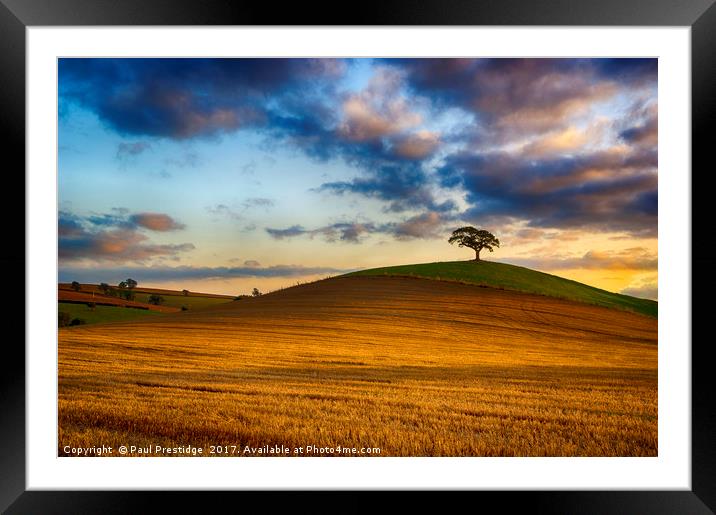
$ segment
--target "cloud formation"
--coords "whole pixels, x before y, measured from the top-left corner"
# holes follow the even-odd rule
[[[442,236],[441,231],[451,219],[441,213],[432,211],[411,217],[401,222],[390,222],[379,224],[372,222],[339,222],[313,229],[307,229],[300,225],[296,225],[283,229],[266,228],[266,232],[275,239],[280,240],[302,236],[315,237],[321,237],[328,242],[360,243],[364,237],[373,234],[381,234],[390,235],[400,240],[415,239],[428,239]]]
[[[179,230],[185,227],[166,214],[156,213],[148,213],[128,214],[127,210],[119,208],[111,213],[81,217],[66,211],[60,211],[58,222],[58,254],[60,262],[81,261],[143,262],[157,258],[176,259],[179,254],[195,249],[192,243],[169,244],[156,244],[151,242],[148,236],[139,230],[159,232]]]
[[[353,61],[341,59],[60,59],[60,99],[92,111],[110,128],[122,135],[144,139],[120,144],[118,154],[133,156],[145,151],[151,137],[178,140],[210,137],[250,128],[270,146],[292,148],[319,162],[341,160],[355,169],[355,176],[312,186],[311,192],[377,200],[387,215],[402,213],[403,221],[382,221],[373,225],[333,224],[306,230],[299,223],[289,228],[266,230],[274,238],[321,235],[333,241],[357,242],[363,235],[408,223],[406,217],[429,224],[430,216],[498,226],[521,221],[531,227],[625,233],[633,237],[655,237],[657,230],[657,59],[459,59],[375,59],[361,81],[349,87],[343,80]],[[246,199],[242,210],[273,207],[269,198]],[[221,203],[211,209],[226,216],[241,215]],[[391,232],[397,239],[410,236],[411,224]]]
[[[59,62],[60,98],[78,104],[93,111],[111,128],[124,135],[155,136],[180,140],[200,136],[211,136],[236,130],[242,127],[260,124],[266,119],[265,106],[266,94],[277,94],[309,81],[324,78],[334,78],[341,73],[342,63],[337,61],[306,59],[186,59],[117,58],[110,59],[62,58]]]

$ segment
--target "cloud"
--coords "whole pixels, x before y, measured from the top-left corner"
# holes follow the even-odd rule
[[[234,211],[225,204],[217,204],[213,206],[209,206],[205,209],[212,215],[226,217],[230,219],[238,220],[242,219],[242,215],[239,213]]]
[[[515,153],[462,154],[448,158],[439,173],[444,187],[462,187],[471,206],[463,216],[473,220],[488,216],[527,220],[530,226],[550,228],[585,228],[605,232],[624,231],[644,236],[656,234],[657,224],[658,181],[656,172],[657,160],[655,151],[624,152],[616,149],[563,157],[535,160],[526,159]]]
[[[380,224],[372,222],[339,222],[308,230],[298,224],[285,229],[266,229],[267,233],[276,239],[282,239],[306,236],[312,238],[320,236],[326,241],[331,243],[335,242],[360,243],[364,236],[372,234],[384,234],[391,235],[399,240],[414,239],[426,239],[439,237],[443,236],[439,231],[446,222],[453,220],[453,218],[437,212],[427,212],[420,215],[416,215],[401,222],[391,222]]]
[[[178,222],[168,215],[160,213],[150,213],[146,212],[131,215],[128,220],[131,223],[138,227],[140,227],[154,231],[163,232],[179,230],[183,229],[187,226]]]
[[[162,232],[181,229],[183,226],[167,215],[156,213],[141,213],[128,216],[127,210],[119,208],[112,213],[82,217],[66,211],[60,211],[58,221],[58,255],[61,262],[83,260],[124,262],[131,261],[142,262],[157,258],[176,259],[179,254],[195,249],[192,243],[169,244],[153,244],[147,236],[138,230],[143,229]]]
[[[438,132],[432,132],[425,130],[409,134],[396,138],[393,144],[395,153],[399,156],[410,159],[423,159],[431,155],[436,151],[440,144],[440,138]]]
[[[445,223],[445,221],[439,212],[428,212],[412,217],[405,221],[394,226],[392,233],[399,239],[420,238],[424,239],[442,237],[441,230]]]
[[[658,286],[655,282],[651,284],[642,285],[636,286],[631,286],[624,289],[619,292],[626,295],[653,300],[658,300]]]
[[[624,87],[635,88],[656,84],[657,59],[515,59],[497,58],[493,59],[419,59],[385,60],[387,64],[399,67],[404,73],[407,81],[416,93],[431,98],[442,106],[456,105],[476,114],[478,123],[489,132],[508,129],[512,131],[553,129],[556,123],[584,113],[594,103],[614,96]]]
[[[625,129],[620,133],[620,137],[629,143],[640,145],[648,145],[652,146],[657,144],[658,136],[658,122],[656,117],[651,117],[642,124]]]
[[[431,210],[444,211],[449,211],[456,208],[455,204],[450,201],[438,203],[428,185],[430,180],[425,171],[415,166],[407,165],[403,166],[387,166],[373,171],[364,176],[355,178],[350,181],[343,181],[324,183],[317,190],[341,195],[347,193],[356,194],[389,202],[386,211],[400,212],[412,209],[426,208]]]
[[[657,189],[657,158],[656,59],[437,59],[383,59],[372,62],[366,84],[358,89],[343,89],[349,81],[340,81],[352,61],[339,59],[60,59],[60,94],[62,101],[76,103],[95,113],[109,127],[127,136],[184,139],[215,136],[248,127],[256,131],[270,148],[292,148],[317,161],[342,160],[356,171],[354,178],[320,184],[311,191],[335,195],[352,195],[380,201],[385,212],[415,215],[428,212],[456,215],[459,208],[465,221],[528,221],[531,227],[627,232],[634,237],[656,235]],[[354,241],[372,229],[322,228],[311,230],[295,227],[268,230],[274,238],[292,237],[322,229],[339,240]],[[247,199],[239,209],[272,208],[270,199]],[[231,217],[241,214],[220,203],[213,213]]]
[[[642,247],[637,247],[618,251],[607,251],[591,250],[579,257],[555,257],[525,258],[505,258],[505,260],[513,264],[544,270],[572,270],[576,269],[603,270],[654,271],[658,269],[658,258],[654,253]]]
[[[295,225],[285,229],[277,229],[267,228],[266,231],[271,237],[278,240],[306,235],[312,238],[320,235],[325,241],[332,242],[339,241],[353,243],[359,243],[361,235],[373,233],[377,231],[376,226],[372,223],[360,223],[356,222],[350,223],[339,222],[314,229],[308,230],[299,225]]]
[[[242,127],[260,125],[266,120],[266,98],[323,78],[334,80],[344,72],[342,63],[310,59],[244,59],[104,58],[61,58],[59,62],[59,79],[61,103],[74,102],[92,111],[113,130],[125,135],[150,136],[181,140],[196,137],[212,136],[237,130]]]
[[[274,207],[275,203],[272,199],[266,198],[252,197],[254,198],[247,198],[242,204],[245,210],[253,208],[263,208],[268,209]]]
[[[129,158],[137,156],[141,154],[151,147],[151,143],[144,141],[139,141],[135,142],[120,142],[118,145],[116,156],[118,160],[125,160]]]
[[[401,93],[402,80],[399,71],[390,68],[379,67],[371,78],[367,87],[358,93],[350,95],[345,99],[342,106],[343,118],[338,128],[338,134],[347,140],[356,141],[362,141],[373,140],[399,133],[416,126],[422,122],[422,118],[418,113],[411,111],[409,102]]]
[[[289,238],[309,233],[302,226],[298,225],[294,225],[290,227],[285,229],[278,229],[266,228],[266,232],[272,237],[276,239],[280,239]]]
[[[180,253],[195,249],[194,245],[190,243],[176,244],[152,244],[147,242],[147,237],[135,231],[123,229],[114,229],[91,232],[85,231],[67,236],[60,236],[58,243],[58,254],[61,261],[66,261],[82,259],[116,261],[144,261],[158,257],[173,257]]]
[[[240,267],[207,267],[185,266],[171,267],[161,266],[139,267],[103,267],[99,268],[71,267],[64,266],[59,268],[59,281],[66,281],[76,280],[82,282],[105,282],[112,283],[130,277],[140,282],[180,280],[185,279],[240,278],[298,277],[310,275],[329,275],[345,273],[353,269],[339,269],[331,267],[309,267],[297,265],[276,265],[265,267],[246,266]]]

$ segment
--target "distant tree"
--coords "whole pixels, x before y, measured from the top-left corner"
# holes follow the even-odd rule
[[[480,250],[486,249],[493,253],[494,246],[499,248],[500,242],[493,234],[486,230],[482,229],[477,229],[471,226],[467,226],[456,229],[448,240],[450,244],[458,243],[458,247],[467,247],[475,250],[476,256],[474,261],[480,261]]]
[[[158,305],[162,304],[165,300],[161,295],[155,294],[153,294],[149,296],[148,301],[150,304]]]
[[[60,311],[59,313],[58,311],[58,327],[65,327],[70,325],[71,320],[71,316],[69,313]]]
[[[256,297],[263,295],[262,294],[258,288],[253,288],[251,296]]]
[[[125,281],[120,281],[122,282],[118,283],[118,288],[121,289],[127,289],[127,282]]]
[[[183,288],[182,293],[184,296],[188,296],[190,292],[188,291],[190,290],[184,289]]]
[[[72,289],[79,292],[81,290],[81,286],[79,282],[75,281],[74,280],[71,284]]]
[[[99,289],[102,293],[107,294],[108,294],[110,290],[110,286],[106,283],[105,284],[104,282],[99,284]]]
[[[129,278],[125,281],[127,289],[132,289],[136,287],[138,283],[134,280],[130,278]]]

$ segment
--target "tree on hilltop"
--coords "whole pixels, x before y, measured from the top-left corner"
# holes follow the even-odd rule
[[[81,290],[81,286],[79,282],[75,281],[72,281],[71,285],[72,289],[78,292]]]
[[[486,230],[477,228],[470,226],[465,226],[457,229],[453,231],[451,237],[447,240],[451,244],[458,243],[458,247],[467,247],[475,250],[476,256],[474,261],[480,261],[480,250],[486,249],[493,253],[494,246],[499,248],[500,242],[493,234]]]

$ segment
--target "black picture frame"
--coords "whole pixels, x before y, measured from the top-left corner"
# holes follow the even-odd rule
[[[5,244],[0,260],[7,273],[6,290],[24,291],[26,277],[16,271],[25,269],[25,226],[18,221],[23,208],[10,200],[24,201],[25,134],[25,29],[30,26],[135,25],[462,25],[683,26],[691,27],[692,116],[692,248],[682,250],[692,254],[692,333],[691,344],[692,366],[692,489],[688,491],[583,491],[469,492],[471,505],[498,502],[503,510],[521,507],[533,513],[564,513],[695,514],[716,512],[716,411],[713,399],[716,383],[709,354],[711,342],[705,321],[711,308],[708,297],[716,286],[713,271],[716,261],[708,228],[711,218],[705,207],[710,190],[706,181],[713,166],[709,160],[716,117],[716,0],[579,0],[546,0],[527,2],[520,0],[401,1],[361,2],[361,8],[342,12],[338,3],[333,10],[319,4],[294,3],[278,7],[269,3],[243,3],[227,0],[122,0],[0,0],[0,92],[0,144],[3,148],[6,195],[2,208],[7,231],[15,230],[13,241]],[[259,492],[218,492],[26,491],[25,438],[25,359],[24,336],[5,340],[3,372],[0,376],[0,508],[10,515],[22,514],[147,513],[173,505],[175,511],[185,513],[233,513],[248,505]],[[284,500],[299,504],[307,492],[271,492],[271,503]],[[334,507],[361,509],[362,504],[341,499]],[[4,311],[9,319],[17,310],[19,293]],[[410,501],[424,503],[424,492],[410,492]],[[32,309],[31,298],[24,308]]]

